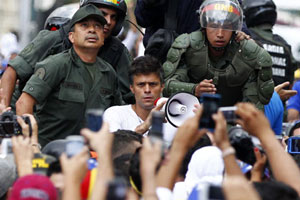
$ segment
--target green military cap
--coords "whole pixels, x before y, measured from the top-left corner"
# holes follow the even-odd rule
[[[91,4],[89,4],[85,6],[80,8],[74,15],[71,20],[71,27],[72,27],[77,23],[83,20],[88,17],[91,17],[95,19],[101,23],[103,25],[107,23],[107,22],[102,13],[97,7]]]

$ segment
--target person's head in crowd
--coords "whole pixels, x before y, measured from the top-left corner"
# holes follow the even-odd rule
[[[56,161],[50,164],[46,174],[49,178],[53,184],[56,189],[58,193],[58,196],[61,197],[62,195],[62,191],[63,191],[65,186],[64,181],[64,176],[62,172],[61,166],[59,160]]]
[[[243,7],[245,18],[245,22],[246,20],[247,27],[253,27],[264,24],[269,24],[273,26],[275,24],[277,17],[276,6],[273,0],[263,0],[265,1],[259,0],[244,0],[243,3]]]
[[[300,136],[300,120],[293,122],[292,126],[289,131],[288,134],[289,137],[294,136]]]
[[[69,39],[73,46],[76,52],[78,52],[80,48],[81,50],[86,49],[99,49],[104,43],[104,25],[107,23],[101,11],[96,7],[92,5],[87,5],[82,7],[75,13],[70,22],[71,29],[69,33]]]
[[[67,140],[65,139],[57,139],[59,140],[54,140],[50,142],[42,149],[42,153],[45,154],[50,155],[58,159],[60,158],[61,154],[65,152],[65,147],[67,143]]]
[[[105,39],[106,39],[112,35],[113,36],[117,36],[121,30],[122,27],[127,13],[127,6],[125,0],[117,0],[119,1],[111,0],[83,0],[80,6],[84,6],[88,4],[92,4],[99,8],[102,12],[107,22],[108,23],[104,25],[104,35]]]
[[[180,176],[180,178],[184,179],[188,169],[188,166],[194,152],[203,147],[207,146],[211,146],[212,144],[212,143],[209,138],[208,135],[205,134],[202,138],[200,138],[194,146],[190,149],[189,150],[186,155],[182,163],[179,174]]]
[[[196,150],[192,156],[188,166],[188,170],[186,174],[184,182],[185,182],[187,192],[190,193],[195,186],[199,183],[204,183],[216,185],[221,185],[222,183],[224,171],[225,170],[223,161],[222,157],[222,153],[217,147],[213,146],[209,146],[198,149],[197,152]]]
[[[263,182],[255,182],[253,183],[255,188],[259,194],[262,200],[298,200],[299,198],[298,194],[297,194],[296,190],[289,186],[284,183],[276,181],[267,181]]]
[[[133,131],[127,130],[118,130],[114,132],[114,137],[112,151],[112,159],[114,159],[124,154],[133,154],[139,146],[140,148],[141,146],[143,136]]]
[[[130,163],[131,157],[132,159],[133,154],[123,154],[117,157],[113,160],[114,169],[114,173],[116,177],[120,177],[124,180],[128,187],[129,185],[130,187],[129,171]]]
[[[142,56],[137,58],[133,61],[129,70],[130,88],[135,97],[136,102],[136,106],[137,106],[145,110],[150,110],[154,107],[154,103],[156,99],[160,97],[161,94],[164,87],[163,76],[163,71],[160,62],[156,58],[146,55],[148,56]]]
[[[0,158],[0,200],[5,199],[6,199],[6,195],[9,189],[13,184],[16,179],[17,179],[17,175],[16,166],[14,162],[14,158],[13,155],[8,155],[4,158]]]
[[[232,41],[235,31],[241,31],[243,24],[243,13],[239,3],[237,0],[206,0],[200,7],[199,11],[200,17],[200,24],[206,36],[208,43],[210,52],[214,54],[217,53],[223,53],[227,45]]]
[[[11,191],[9,196],[9,200],[28,200],[32,199],[37,200],[54,200],[58,199],[56,190],[54,186],[48,177],[41,175],[33,174],[35,175],[30,175],[24,176],[18,179],[14,184]]]
[[[50,164],[46,174],[50,179],[59,193],[60,196],[62,191],[63,191],[64,185],[64,176],[62,172],[61,167],[59,160],[60,156],[65,152],[65,146],[67,142],[67,140],[63,139],[58,139],[60,140],[55,140],[50,142],[42,149],[42,153],[48,155],[55,157],[58,160]]]

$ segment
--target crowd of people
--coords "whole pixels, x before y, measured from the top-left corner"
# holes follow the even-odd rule
[[[180,200],[184,199],[195,200],[221,199],[232,200],[300,200],[300,96],[299,80],[294,79],[294,71],[300,66],[291,53],[291,48],[284,39],[272,32],[277,17],[276,6],[272,0],[198,0],[194,1],[146,0],[129,1],[121,0],[84,0],[78,3],[78,9],[74,9],[74,5],[65,5],[50,14],[42,31],[22,50],[9,59],[1,78],[0,127],[1,148],[0,157],[0,199],[16,200],[27,199],[54,200],[85,199],[100,200],[139,199]],[[194,106],[184,105],[177,98],[172,105],[168,100],[180,93],[185,93],[184,99],[195,98],[200,100]],[[139,29],[134,22],[145,29],[143,40],[145,52],[139,57],[135,47],[141,39],[137,33]],[[181,125],[175,126],[168,114],[175,118],[181,115]],[[231,109],[231,116],[225,115],[218,107]],[[132,21],[129,30],[125,30],[125,21]],[[202,101],[206,99],[214,99],[209,103]],[[174,20],[178,25],[169,26]],[[190,117],[182,117],[186,111]],[[163,116],[160,122],[157,116]]]

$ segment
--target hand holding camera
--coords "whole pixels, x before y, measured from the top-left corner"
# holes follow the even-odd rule
[[[66,154],[65,153],[60,157],[60,161],[63,173],[66,177],[67,179],[71,179],[77,183],[79,183],[80,184],[86,174],[88,167],[87,162],[89,158],[88,148],[85,146],[83,146],[78,153],[70,157]]]
[[[82,129],[81,131],[81,135],[82,135],[86,138],[89,145],[92,150],[94,150],[98,153],[98,157],[101,158],[102,156],[106,157],[111,155],[111,152],[112,144],[114,136],[113,134],[109,132],[109,127],[108,123],[104,122],[101,129],[97,132],[94,132],[88,129]]]
[[[140,153],[141,167],[141,174],[150,172],[154,172],[152,173],[155,174],[155,171],[161,159],[161,148],[162,144],[160,143],[156,143],[152,144],[149,139],[150,138],[145,137],[144,139],[143,137],[143,145]]]
[[[241,119],[237,119],[237,123],[241,125],[243,129],[253,136],[255,136],[261,140],[262,138],[268,134],[272,135],[273,136],[274,134],[270,126],[269,120],[265,117],[264,113],[257,109],[253,104],[249,103],[238,103],[236,113],[240,118]],[[263,134],[260,133],[265,133]]]
[[[231,147],[231,146],[228,135],[227,130],[227,126],[226,121],[221,111],[218,111],[216,115],[215,113],[213,116],[213,120],[214,120],[216,125],[214,135],[214,140],[216,143],[217,147],[219,147],[221,151],[225,150],[226,148]]]
[[[200,138],[207,132],[207,129],[203,128],[202,127],[199,131],[199,121],[201,120],[202,116],[201,117],[203,110],[203,105],[200,105],[198,109],[196,110],[195,115],[187,120],[179,127],[177,132],[173,141],[173,145],[178,142],[179,143],[178,145],[184,149],[186,150],[192,147],[196,142]]]

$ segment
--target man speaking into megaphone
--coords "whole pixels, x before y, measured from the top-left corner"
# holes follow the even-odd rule
[[[126,105],[120,106],[114,106],[107,109],[104,113],[103,117],[104,121],[108,122],[110,127],[110,131],[113,132],[119,129],[131,130],[146,136],[151,125],[151,114],[152,112],[161,110],[166,101],[163,102],[155,107],[154,103],[161,95],[162,91],[164,87],[163,78],[163,73],[161,65],[158,60],[150,56],[142,56],[137,58],[133,61],[131,66],[129,70],[130,84],[130,88],[135,98],[135,104]],[[168,123],[164,123],[163,126],[164,139],[167,141],[171,141],[177,129]]]

